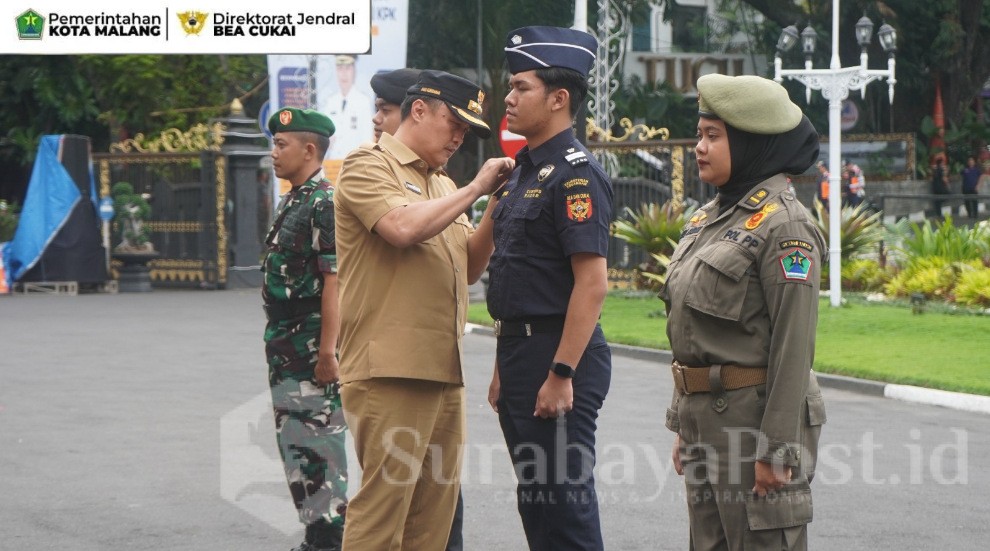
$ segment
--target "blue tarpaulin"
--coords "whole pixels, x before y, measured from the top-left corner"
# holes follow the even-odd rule
[[[47,135],[42,137],[15,235],[3,252],[3,259],[8,282],[16,282],[38,262],[61,229],[66,225],[75,207],[82,199],[81,193],[61,161],[62,147],[62,135]]]

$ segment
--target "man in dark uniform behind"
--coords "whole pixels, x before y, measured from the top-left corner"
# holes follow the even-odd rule
[[[344,434],[346,428],[340,402],[336,348],[339,330],[333,190],[322,169],[322,162],[335,128],[330,118],[316,111],[284,108],[272,115],[267,126],[274,136],[273,165],[277,177],[288,180],[292,187],[279,206],[267,237],[262,296],[268,321],[264,335],[277,438],[291,494],[301,522],[306,526],[305,541],[292,551],[320,551],[339,550],[342,537],[347,486]]]
[[[495,250],[490,263],[489,312],[496,321],[497,353],[489,400],[499,419],[516,472],[518,507],[530,549],[603,550],[594,477],[596,419],[610,385],[611,352],[597,322],[607,290],[606,256],[612,209],[612,187],[603,169],[573,135],[572,121],[587,92],[587,75],[594,61],[597,42],[591,35],[575,30],[551,27],[528,27],[509,32],[505,49],[511,76],[506,103],[508,129],[527,138],[527,146],[516,156],[516,167],[493,214]]]

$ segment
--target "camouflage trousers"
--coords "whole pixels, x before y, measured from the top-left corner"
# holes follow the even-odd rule
[[[265,333],[266,350],[277,440],[290,492],[301,522],[309,526],[321,520],[336,526],[343,526],[347,502],[347,481],[345,439],[346,424],[344,420],[338,384],[317,387],[314,374],[319,344],[320,314],[311,314],[303,318],[268,323]]]

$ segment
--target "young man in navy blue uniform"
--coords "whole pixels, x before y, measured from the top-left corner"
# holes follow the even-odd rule
[[[517,155],[515,169],[493,214],[495,250],[490,262],[489,312],[496,321],[497,357],[488,399],[498,415],[511,458],[516,468],[518,508],[531,550],[603,550],[594,477],[596,419],[610,385],[611,352],[597,322],[607,290],[606,256],[612,208],[612,184],[600,165],[573,135],[572,121],[587,92],[587,75],[595,59],[597,41],[588,33],[557,27],[528,27],[509,32],[505,49],[511,76],[505,104],[509,130],[527,138],[527,146]]]

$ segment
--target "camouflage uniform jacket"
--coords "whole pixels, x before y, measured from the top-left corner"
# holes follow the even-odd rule
[[[668,308],[667,332],[674,359],[688,366],[727,364],[768,368],[765,407],[757,450],[757,460],[778,460],[792,466],[800,464],[800,424],[808,407],[815,416],[824,416],[823,409],[811,372],[813,360],[823,250],[827,250],[823,236],[791,192],[783,175],[777,175],[755,186],[752,192],[719,216],[718,199],[699,209],[685,226],[670,263],[661,296]],[[667,417],[667,428],[679,432],[677,401],[682,397],[676,393]]]
[[[265,304],[287,300],[321,296],[323,287],[323,274],[337,272],[334,220],[333,188],[321,170],[305,183],[292,189],[282,200],[275,215],[275,220],[266,238],[266,254],[262,268],[265,274],[262,293]]]

